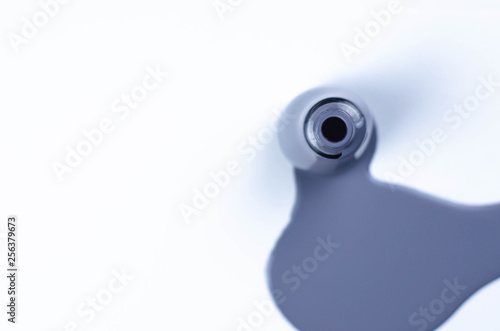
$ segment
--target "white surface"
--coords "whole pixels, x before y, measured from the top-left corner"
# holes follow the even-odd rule
[[[5,37],[0,45],[1,98],[0,139],[1,170],[0,219],[16,213],[20,221],[20,264],[19,325],[6,324],[4,313],[0,325],[2,330],[61,330],[74,321],[84,330],[236,330],[240,318],[246,319],[257,310],[252,303],[266,299],[265,268],[269,252],[287,222],[294,198],[292,171],[274,139],[250,161],[237,148],[268,125],[275,108],[280,109],[299,92],[348,74],[354,87],[357,81],[369,96],[381,139],[371,172],[380,178],[397,167],[397,158],[415,150],[414,139],[422,139],[441,124],[443,112],[475,91],[478,77],[496,73],[500,80],[497,5],[492,1],[446,1],[437,6],[428,2],[404,1],[405,9],[348,65],[338,45],[352,40],[356,26],[362,27],[371,20],[370,11],[386,8],[388,1],[243,1],[221,21],[210,1],[186,1],[74,0],[61,7],[59,13],[16,55],[7,38],[8,33],[20,31],[23,17],[30,17],[40,9],[37,1],[24,0],[0,4],[0,27]],[[405,182],[411,186],[465,203],[500,202],[499,94],[488,99],[431,157]],[[441,330],[497,330],[500,325],[500,283],[496,282],[475,295]],[[58,182],[51,163],[64,160],[67,146],[74,146],[83,138],[82,130],[93,129],[105,116],[114,120],[115,130],[62,182]],[[223,170],[231,160],[240,163],[242,172],[188,225],[177,211],[180,203],[190,203],[194,190],[210,182],[209,172]],[[158,65],[170,75],[123,121],[111,110],[113,101],[142,82],[147,67]],[[135,277],[90,324],[75,312],[78,306],[107,287],[113,270],[124,269]],[[276,311],[264,320],[258,330],[293,330]],[[395,96],[408,96],[408,106],[397,113],[384,106]],[[0,302],[6,300],[4,279],[0,284]],[[2,240],[2,266],[6,250]],[[381,93],[370,93],[375,85]]]

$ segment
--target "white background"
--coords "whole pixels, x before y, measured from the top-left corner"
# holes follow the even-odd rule
[[[442,116],[447,109],[473,93],[479,78],[492,74],[500,79],[500,49],[496,46],[500,6],[491,1],[444,1],[437,5],[428,1],[402,0],[403,10],[348,64],[339,46],[344,42],[352,44],[356,27],[362,28],[371,20],[370,11],[386,8],[389,1],[233,1],[234,7],[221,19],[210,0],[179,1],[71,0],[32,38],[15,52],[7,36],[21,32],[24,17],[31,19],[41,8],[36,0],[1,1],[0,82],[1,86],[0,111],[0,203],[1,233],[5,237],[7,215],[19,216],[19,324],[9,326],[2,308],[0,330],[40,330],[63,331],[74,322],[83,330],[237,330],[240,318],[245,319],[257,310],[253,304],[268,299],[264,270],[271,249],[287,223],[294,197],[292,168],[281,154],[275,138],[250,161],[237,148],[262,129],[291,99],[304,90],[344,77],[346,85],[364,94],[378,124],[380,140],[372,169],[373,176],[384,179],[384,172],[397,170],[399,158],[415,150],[414,140],[426,138],[434,128],[444,126]],[[500,201],[499,95],[492,95],[458,130],[449,132],[449,138],[405,183],[410,186],[463,203],[488,203]],[[500,282],[491,284],[468,301],[441,330],[499,330]],[[188,225],[179,212],[180,204],[191,204],[193,192],[211,182],[210,172],[223,170],[231,160],[240,163],[241,171]],[[113,119],[114,130],[60,182],[53,169],[54,162],[64,162],[67,146],[74,147],[85,138],[81,131],[95,129],[103,118]],[[149,68],[158,66],[170,75],[123,121],[112,109],[113,102],[139,85]],[[124,270],[135,278],[88,323],[75,309],[107,288],[114,271]],[[256,330],[293,330],[277,311],[273,313]],[[0,282],[0,302],[7,302],[5,277]],[[1,250],[2,266],[6,255],[4,238]]]

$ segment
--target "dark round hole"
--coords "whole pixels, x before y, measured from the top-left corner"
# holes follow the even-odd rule
[[[346,137],[347,133],[347,126],[345,122],[341,118],[337,117],[331,117],[326,119],[323,123],[321,127],[321,131],[324,137],[330,142],[337,143],[341,141]]]

